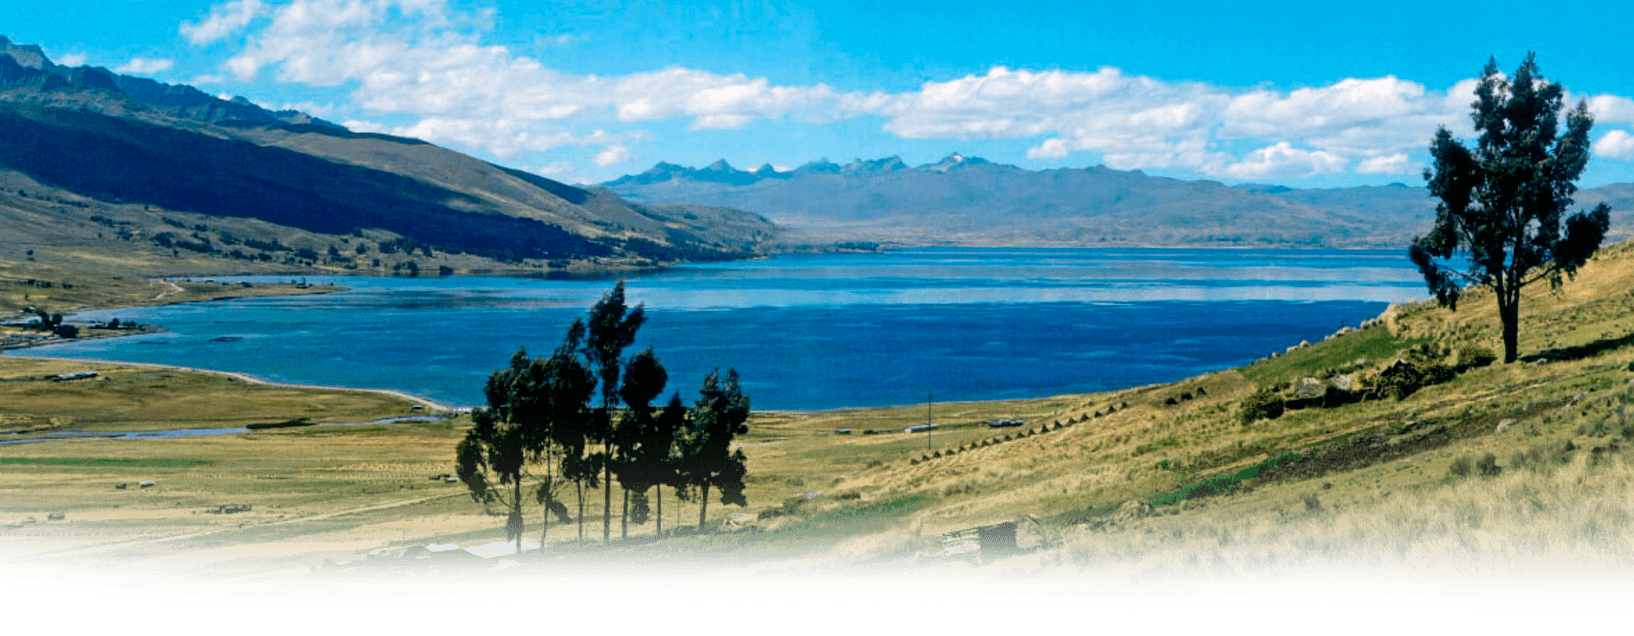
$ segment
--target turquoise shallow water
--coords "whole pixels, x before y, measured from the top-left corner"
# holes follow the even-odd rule
[[[941,401],[1036,397],[1169,381],[1245,363],[1304,339],[1314,340],[1378,314],[1390,303],[1424,297],[1423,284],[1401,251],[929,248],[870,254],[792,255],[759,261],[688,266],[627,277],[630,302],[646,304],[649,318],[636,347],[652,346],[670,371],[671,388],[689,399],[709,368],[735,367],[757,409],[818,409]],[[88,313],[85,317],[161,323],[171,333],[69,344],[30,350],[31,354],[161,363],[248,373],[275,381],[403,390],[453,404],[478,405],[484,380],[520,346],[540,355],[556,347],[570,322],[612,286],[613,281],[482,278],[403,279],[307,277],[350,287],[350,292],[318,296],[253,299]]]

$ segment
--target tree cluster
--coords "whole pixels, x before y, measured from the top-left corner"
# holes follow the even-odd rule
[[[39,322],[39,330],[48,331],[64,339],[70,339],[77,338],[79,334],[79,329],[76,325],[65,324],[63,314],[52,314],[45,311],[35,309]]]
[[[559,495],[570,486],[577,495],[579,540],[584,541],[584,489],[604,489],[603,542],[610,541],[613,482],[622,486],[621,536],[627,536],[629,521],[643,525],[657,509],[657,532],[662,533],[662,488],[668,486],[679,500],[700,502],[699,530],[704,527],[710,490],[715,490],[722,504],[747,505],[744,495],[745,456],[731,449],[733,438],[746,433],[750,407],[735,370],[708,373],[690,409],[676,392],[662,408],[653,404],[665,391],[669,375],[651,348],[625,356],[645,318],[644,307],[627,308],[621,281],[592,308],[587,319],[575,319],[561,343],[549,357],[536,358],[519,349],[506,368],[493,372],[484,388],[488,406],[473,411],[473,426],[456,449],[456,471],[476,502],[508,508],[507,535],[519,545],[525,526],[522,510],[528,497],[543,508],[542,544],[552,517],[564,522],[574,519]]]

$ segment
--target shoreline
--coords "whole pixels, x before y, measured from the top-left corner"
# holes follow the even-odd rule
[[[136,366],[225,376],[254,384],[306,389],[368,392],[424,404],[430,413],[466,413],[471,408],[417,395],[401,389],[353,387],[276,381],[246,373],[160,363],[126,361],[98,358],[59,357],[19,353],[24,350],[67,344],[80,340],[96,340],[167,333],[168,329],[156,323],[145,323],[142,330],[125,333],[104,333],[68,340],[55,337],[0,346],[0,356],[39,360],[76,361],[91,364]],[[1198,249],[1221,250],[1286,249],[1322,249],[1340,251],[1379,251],[1386,248],[1362,247],[1198,245],[1040,246],[988,245],[943,245],[921,244],[888,246],[871,253],[920,248],[963,247],[998,249]],[[165,293],[152,299],[161,302],[113,307],[87,307],[70,316],[75,317],[89,313],[197,303],[252,297],[274,298],[339,293],[353,289],[344,285],[317,283],[302,284],[294,292],[260,295],[228,294],[210,297],[164,301]],[[1245,366],[1239,365],[1171,381],[1109,388],[1097,391],[1060,393],[1016,398],[959,400],[936,403],[945,406],[1006,403],[1110,395],[1184,381]],[[185,274],[148,279],[159,282],[202,282],[209,279],[236,277],[353,277],[386,279],[403,277],[345,272],[295,274]],[[757,411],[768,415],[833,414],[846,412],[922,408],[923,402],[881,405],[850,405],[810,409],[769,409]],[[500,277],[533,278],[539,274],[495,272],[465,272],[442,276],[421,276],[409,278],[487,278]],[[670,265],[657,267],[585,272],[579,275],[604,275],[668,269]],[[752,260],[759,260],[777,255],[769,254]],[[1380,316],[1390,311],[1388,306]]]
[[[151,368],[222,376],[257,385],[309,389],[364,392],[385,395],[423,404],[428,412],[460,414],[470,408],[451,405],[396,389],[362,388],[281,382],[264,379],[250,374],[157,363],[132,362],[92,358],[69,358],[33,355],[21,355],[8,352],[0,352],[3,357],[56,362],[80,362],[89,364]]]

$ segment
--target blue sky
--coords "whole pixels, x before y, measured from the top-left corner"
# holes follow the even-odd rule
[[[98,65],[282,108],[298,108],[357,129],[413,136],[569,182],[597,182],[645,169],[659,160],[699,167],[722,157],[738,168],[900,155],[910,164],[930,163],[953,151],[1034,169],[1102,165],[1169,176],[1312,187],[1420,182],[1429,138],[1440,124],[1467,138],[1470,82],[1491,55],[1508,71],[1534,49],[1543,70],[1596,112],[1595,153],[1583,185],[1634,180],[1634,50],[1618,34],[1634,15],[1624,3],[1437,3],[1392,1],[1328,7],[1308,2],[851,2],[552,2],[514,0],[2,0],[7,18],[0,33],[19,43],[38,44],[58,63]]]

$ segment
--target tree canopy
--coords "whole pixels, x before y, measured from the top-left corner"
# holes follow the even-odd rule
[[[531,358],[520,348],[505,368],[491,374],[484,388],[487,406],[472,411],[473,426],[456,448],[456,470],[475,500],[486,505],[497,503],[508,509],[507,536],[521,547],[523,482],[535,478],[534,500],[545,506],[545,529],[552,514],[565,519],[567,510],[554,496],[558,476],[574,483],[578,494],[579,538],[584,540],[584,486],[604,487],[604,542],[610,534],[611,488],[614,478],[624,488],[626,521],[632,498],[637,507],[636,523],[645,522],[648,489],[669,485],[684,496],[695,490],[703,495],[699,527],[706,517],[708,490],[717,489],[722,503],[744,505],[744,453],[730,449],[734,436],[748,432],[749,400],[741,391],[736,371],[729,370],[723,382],[715,371],[707,374],[695,406],[688,410],[677,393],[662,410],[652,404],[664,391],[670,376],[650,347],[626,359],[621,352],[632,344],[645,318],[643,307],[626,308],[622,281],[590,311],[589,320],[575,319],[561,343],[549,358]],[[592,410],[589,402],[599,392],[602,406]],[[590,452],[594,444],[601,444],[600,452]],[[662,497],[659,502],[661,532]]]
[[[1584,100],[1565,114],[1565,132],[1559,131],[1565,88],[1541,76],[1533,52],[1529,54],[1512,76],[1503,76],[1494,59],[1488,62],[1477,86],[1471,116],[1479,138],[1473,150],[1454,138],[1445,126],[1439,128],[1430,147],[1433,164],[1424,174],[1431,194],[1440,199],[1433,230],[1415,239],[1408,254],[1441,304],[1455,309],[1466,285],[1487,286],[1494,291],[1502,325],[1506,363],[1517,360],[1520,292],[1526,285],[1545,279],[1557,287],[1565,276],[1573,275],[1601,245],[1609,226],[1609,207],[1602,203],[1591,211],[1564,216],[1589,157],[1589,133],[1594,121]],[[1450,261],[1456,256],[1468,257],[1463,270]]]
[[[645,321],[644,307],[640,306],[630,309],[626,306],[624,281],[620,281],[591,308],[586,337],[581,350],[588,364],[597,371],[600,380],[599,389],[602,399],[601,415],[591,437],[602,444],[602,450],[592,459],[602,470],[604,483],[611,483],[613,465],[619,452],[616,447],[615,424],[613,408],[621,394],[619,383],[623,351],[635,341],[636,333]],[[603,543],[610,541],[611,487],[604,488]],[[654,395],[663,390],[661,384]]]
[[[681,476],[686,483],[699,491],[700,501],[699,529],[704,527],[710,488],[716,488],[720,494],[721,503],[742,506],[748,503],[743,494],[746,459],[741,449],[731,450],[731,443],[735,437],[748,432],[747,422],[750,412],[749,398],[742,393],[737,372],[730,368],[723,381],[715,370],[707,374],[681,440],[682,453]]]

